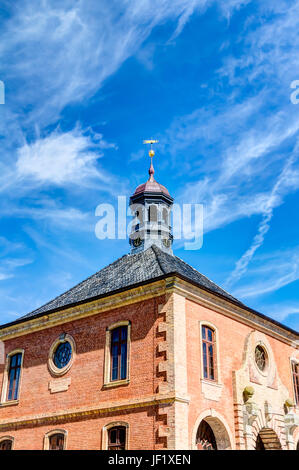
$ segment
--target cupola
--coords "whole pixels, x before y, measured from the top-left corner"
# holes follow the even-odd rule
[[[172,254],[172,244],[173,240],[171,222],[171,208],[173,203],[173,199],[170,195],[166,187],[156,181],[154,175],[153,158],[155,154],[152,145],[158,141],[154,140],[148,140],[143,142],[150,145],[149,156],[151,160],[149,171],[149,177],[146,182],[138,186],[130,199],[130,206],[132,213],[135,217],[130,236],[131,253],[135,253],[148,249],[151,245],[155,245],[166,252]]]

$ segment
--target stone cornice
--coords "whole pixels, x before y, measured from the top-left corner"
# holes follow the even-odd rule
[[[78,421],[82,419],[96,417],[108,413],[113,413],[118,411],[158,405],[166,405],[178,402],[189,404],[189,397],[181,397],[176,394],[176,392],[169,392],[171,393],[146,396],[134,399],[130,399],[103,403],[97,406],[58,411],[46,414],[46,413],[15,418],[10,419],[0,420],[0,431],[24,427],[34,427],[43,425],[49,423],[56,424],[64,420],[71,421]]]
[[[87,317],[138,302],[160,296],[165,294],[165,281],[161,280],[156,282],[131,289],[109,296],[93,301],[82,304],[55,312],[30,319],[24,319],[24,322],[14,324],[0,330],[0,341],[3,341],[62,324],[72,321]]]
[[[243,323],[255,329],[257,329],[290,345],[296,349],[299,349],[299,336],[273,321],[255,313],[249,309],[233,303],[221,296],[208,291],[184,280],[175,274],[153,282],[119,292],[115,294],[67,308],[47,314],[41,315],[37,317],[7,326],[0,330],[0,341],[3,341],[83,318],[97,314],[145,300],[160,296],[166,293],[176,292],[199,304]]]
[[[186,297],[186,298],[207,308],[211,309],[237,321],[241,322],[249,326],[284,342],[297,349],[299,349],[299,336],[294,334],[290,331],[282,327],[268,319],[258,315],[248,309],[242,307],[232,303],[220,296],[215,296],[214,294],[193,285],[175,276],[174,276],[166,280],[166,292],[175,292]]]

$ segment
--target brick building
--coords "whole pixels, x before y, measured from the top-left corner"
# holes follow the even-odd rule
[[[130,237],[131,252],[42,307],[12,323],[0,326],[0,339],[4,345],[4,364],[0,364],[0,449],[248,449],[297,449],[299,436],[299,337],[297,332],[249,308],[173,254],[170,218],[172,199],[166,188],[156,182],[151,163],[149,181],[137,188],[130,201],[137,218]]]

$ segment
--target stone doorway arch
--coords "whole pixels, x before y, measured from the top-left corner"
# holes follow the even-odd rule
[[[206,420],[202,420],[198,428],[196,439],[196,445],[198,450],[217,450],[217,447],[216,438],[213,431],[211,427]]]
[[[257,436],[255,449],[258,450],[280,450],[282,449],[281,444],[277,435],[273,429],[264,427],[259,432]]]
[[[192,448],[198,450],[232,450],[232,437],[227,425],[222,417],[217,413],[213,410],[212,414],[205,412],[200,415],[197,420],[193,429],[192,442]]]

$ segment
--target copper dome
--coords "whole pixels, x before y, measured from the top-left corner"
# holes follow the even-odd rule
[[[147,182],[142,184],[137,187],[134,193],[134,195],[136,195],[145,192],[151,192],[162,193],[170,197],[170,195],[166,187],[165,187],[157,182],[154,178],[154,168],[152,162],[152,158],[151,160],[151,164],[149,170],[149,178]]]

